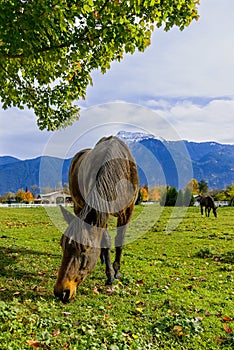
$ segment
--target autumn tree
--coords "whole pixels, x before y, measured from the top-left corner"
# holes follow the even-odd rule
[[[32,193],[28,190],[25,192],[24,199],[24,201],[27,203],[29,203],[33,201],[34,199],[34,197]]]
[[[20,189],[20,191],[19,189],[15,195],[15,200],[20,203],[25,202],[25,203],[29,203],[33,201],[34,199],[33,195],[32,194],[29,190],[25,191],[22,189]]]
[[[19,189],[15,195],[15,199],[17,203],[18,202],[20,203],[24,201],[24,199],[25,191],[22,189],[20,189],[20,191]]]
[[[98,68],[104,74],[110,67],[111,62],[122,59],[125,53],[133,54],[136,50],[143,51],[150,45],[151,35],[156,27],[162,27],[166,32],[176,25],[182,30],[198,17],[197,6],[200,0],[131,0],[127,1],[121,0],[39,0],[0,0],[0,97],[4,109],[14,106],[22,109],[26,106],[34,110],[39,128],[53,130],[59,127],[68,125],[79,116],[79,107],[73,102],[85,97],[87,88],[92,82],[91,73]]]
[[[145,185],[141,188],[140,187],[140,191],[141,197],[143,202],[147,202],[149,198],[149,192],[148,187],[149,186]]]
[[[199,185],[198,181],[194,178],[190,180],[185,187],[184,191],[185,189],[185,191],[188,190],[193,194],[195,194],[193,195],[199,194]]]
[[[152,201],[158,201],[160,200],[162,195],[163,195],[164,190],[164,186],[156,186],[152,188],[149,191],[149,200]]]

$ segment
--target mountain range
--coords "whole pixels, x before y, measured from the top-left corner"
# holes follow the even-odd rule
[[[206,181],[210,189],[218,188],[223,189],[234,183],[234,145],[229,145],[212,142],[206,142],[172,141],[160,140],[149,134],[121,131],[116,135],[126,142],[131,150],[137,162],[140,181],[141,185],[147,184],[148,186],[163,185],[167,184],[174,187],[183,189],[187,182],[193,178]],[[34,159],[20,160],[14,157],[6,156],[0,157],[0,196],[8,192],[16,192],[20,189],[30,189],[33,187],[42,192],[49,188],[54,189],[68,182],[68,175],[71,159],[64,159],[48,156],[42,156]]]

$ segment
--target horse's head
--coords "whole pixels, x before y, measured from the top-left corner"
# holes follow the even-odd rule
[[[200,203],[202,201],[203,197],[200,195],[196,196],[195,202],[196,201]]]
[[[91,271],[95,268],[98,259],[100,255],[100,248],[98,248],[99,243],[92,231],[92,227],[88,232],[84,225],[83,232],[76,232],[81,228],[78,224],[78,219],[71,214],[67,213],[64,216],[66,220],[70,223],[66,232],[62,235],[61,242],[63,253],[62,263],[58,273],[58,277],[54,289],[54,294],[63,302],[68,302],[75,298],[77,288]]]
[[[98,258],[100,255],[100,249],[93,247],[88,247],[82,244],[76,242],[63,235],[61,239],[61,245],[63,250],[63,254],[62,263],[58,273],[58,277],[56,283],[54,287],[54,292],[55,296],[59,298],[63,302],[67,302],[75,298],[77,288],[90,272],[95,268]]]

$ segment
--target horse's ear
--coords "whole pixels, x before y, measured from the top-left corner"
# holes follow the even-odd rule
[[[73,221],[75,217],[72,213],[67,210],[62,206],[60,204],[60,208],[62,212],[64,218],[67,223],[69,224]]]

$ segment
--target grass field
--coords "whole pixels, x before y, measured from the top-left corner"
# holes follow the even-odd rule
[[[76,299],[69,304],[63,304],[54,298],[53,289],[61,259],[61,250],[59,244],[61,233],[51,220],[44,208],[0,209],[0,348],[5,350],[40,349],[108,349],[112,350],[125,349],[170,349],[197,350],[234,349],[234,208],[219,208],[217,220],[212,216],[208,218],[200,216],[199,208],[189,208],[185,215],[178,211],[170,221],[179,219],[179,224],[172,232],[167,229],[172,208],[165,208],[160,214],[158,206],[152,205],[147,207],[136,206],[134,214],[135,218],[129,229],[121,266],[121,280],[115,282],[112,288],[105,286],[104,267],[99,263],[94,271],[78,289]],[[112,234],[114,222],[109,226]]]

